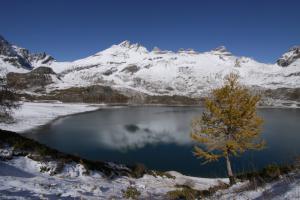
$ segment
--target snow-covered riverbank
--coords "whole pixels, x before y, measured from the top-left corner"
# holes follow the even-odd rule
[[[300,200],[300,171],[296,171],[291,173],[281,176],[281,178],[277,180],[260,187],[258,187],[249,182],[249,181],[238,183],[234,185],[228,189],[219,191],[208,199],[216,200],[228,200],[232,199],[239,200],[293,200]]]
[[[176,172],[169,172],[177,178],[157,177],[149,175],[145,175],[141,178],[137,179],[122,176],[111,180],[104,177],[100,172],[94,171],[87,175],[84,174],[85,168],[80,164],[75,163],[66,165],[61,173],[51,176],[47,172],[43,173],[40,172],[43,166],[51,167],[50,163],[47,164],[35,161],[27,157],[17,157],[6,162],[0,161],[0,199],[16,199],[21,197],[25,199],[37,199],[41,198],[50,199],[78,198],[89,199],[123,199],[123,190],[126,190],[128,186],[134,187],[141,192],[140,198],[145,199],[162,199],[168,191],[177,189],[175,185],[180,185],[187,184],[191,185],[195,188],[201,190],[207,189],[212,186],[219,184],[220,181],[227,182],[227,179],[211,179],[190,177],[182,175]]]
[[[11,160],[5,161],[0,161],[0,199],[96,199],[126,199],[124,193],[129,187],[134,188],[139,192],[138,199],[168,199],[167,192],[178,190],[180,185],[185,185],[197,190],[206,190],[211,187],[226,183],[228,183],[228,179],[212,179],[192,177],[182,175],[176,172],[169,172],[174,178],[146,175],[140,178],[133,178],[122,176],[113,179],[109,179],[98,171],[90,171],[88,175],[85,174],[86,170],[83,165],[76,163],[66,164],[61,173],[52,176],[47,172],[41,172],[42,168],[51,167],[51,163],[46,163],[35,161],[27,157],[15,157]],[[278,199],[295,200],[300,198],[300,174],[298,170],[294,172],[284,175],[279,179],[261,186],[254,186],[248,181],[236,184],[228,189],[217,191],[214,195],[204,198],[213,200],[218,199],[226,200],[231,199],[241,200],[260,199]]]
[[[101,106],[105,106],[100,104],[95,105],[89,104],[85,104],[63,103],[58,102],[48,103],[26,102],[25,101],[19,109],[14,111],[13,116],[15,119],[15,123],[8,124],[0,123],[0,129],[18,132],[19,133],[48,123],[58,117],[72,114],[79,113],[96,110]]]

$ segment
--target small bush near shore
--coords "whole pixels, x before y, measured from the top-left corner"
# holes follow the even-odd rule
[[[51,169],[46,166],[41,166],[40,169],[41,174],[42,173],[47,172],[51,171],[49,170]]]
[[[175,186],[179,188],[178,189],[171,191],[170,190],[167,194],[167,199],[172,200],[188,200],[201,199],[212,195],[219,190],[227,189],[229,186],[228,184],[221,182],[219,182],[219,184],[215,186],[213,186],[206,190],[196,190],[187,185],[177,185]]]
[[[288,174],[300,168],[297,165],[297,163],[293,163],[295,164],[285,165],[281,166],[276,164],[271,164],[263,168],[262,170],[245,173],[236,176],[241,181],[248,181],[250,182],[243,187],[242,187],[236,192],[255,190],[259,187],[263,186],[267,183],[277,180],[282,176],[287,176],[288,178]]]
[[[292,171],[298,168],[294,164],[288,165],[282,165],[282,166],[275,164],[270,164],[262,169],[262,170],[245,173],[244,173],[237,175],[237,178],[241,180],[242,181],[250,180],[251,181],[255,179],[258,182],[262,184],[268,182],[270,182],[277,179],[282,175],[287,174]]]
[[[141,194],[141,192],[136,189],[136,188],[132,186],[128,186],[127,189],[122,191],[123,193],[123,197],[127,199],[134,199],[134,200],[138,199],[138,198]]]
[[[136,178],[140,178],[141,177],[145,174],[147,170],[145,165],[140,163],[135,164],[132,168],[132,176]]]
[[[181,199],[188,200],[192,200],[196,199],[200,195],[199,191],[192,189],[188,187],[184,187],[176,190],[170,191],[167,193],[167,198],[170,200],[177,200]]]

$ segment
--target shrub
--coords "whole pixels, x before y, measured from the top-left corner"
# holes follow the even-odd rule
[[[275,179],[279,178],[280,174],[281,174],[279,166],[275,164],[271,164],[264,168],[262,172],[264,177],[268,178]]]
[[[139,164],[135,164],[132,169],[132,176],[136,178],[140,178],[141,177],[145,174],[147,170],[145,166],[145,165],[138,163]]]
[[[175,190],[171,191],[170,190],[167,194],[168,199],[173,200],[177,200],[181,199],[188,200],[192,200],[196,199],[199,195],[199,191],[193,189],[188,187],[182,187],[182,188]]]
[[[41,174],[42,173],[47,172],[51,171],[49,170],[51,169],[46,166],[41,166],[40,169]]]
[[[229,186],[229,185],[220,181],[217,186],[213,186],[205,190],[196,190],[191,187],[187,184],[181,185],[174,185],[178,188],[177,190],[169,191],[167,194],[167,198],[171,200],[177,200],[181,199],[186,200],[193,200],[198,198],[200,199],[211,196],[212,195],[219,190],[227,189]]]
[[[131,186],[128,186],[126,190],[124,191],[123,189],[122,193],[123,191],[123,197],[127,199],[139,199],[137,198],[141,195],[140,191],[138,191],[135,187]]]

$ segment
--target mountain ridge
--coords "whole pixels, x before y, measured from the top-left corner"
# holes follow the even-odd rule
[[[200,52],[190,49],[181,49],[176,52],[154,48],[150,51],[140,44],[126,40],[87,57],[69,62],[60,62],[45,53],[43,54],[32,54],[26,49],[11,45],[11,46],[19,55],[30,62],[31,68],[16,66],[4,60],[9,56],[0,53],[0,68],[4,76],[9,72],[20,73],[27,73],[36,68],[41,66],[51,68],[56,75],[52,74],[43,74],[43,80],[47,80],[47,84],[43,84],[42,89],[43,93],[50,93],[56,90],[65,90],[69,88],[84,87],[89,87],[95,85],[108,86],[118,91],[127,96],[142,94],[161,96],[183,96],[191,98],[199,98],[204,96],[213,88],[220,86],[223,82],[223,78],[229,73],[234,72],[239,74],[244,85],[254,88],[269,89],[273,90],[281,88],[300,88],[300,55],[298,47],[292,48],[287,52],[273,64],[262,63],[248,57],[243,57],[235,56],[223,46],[218,47],[208,52]],[[41,90],[36,91],[34,86],[34,90],[29,88],[25,92],[33,92],[40,93]],[[3,44],[0,48],[0,52],[5,52],[1,49],[8,49]]]
[[[150,52],[146,47],[145,47],[139,43],[132,43],[132,42],[128,40],[124,40],[118,44],[115,44],[92,55],[90,56],[96,55],[104,51],[113,47],[118,46],[130,49],[136,49],[136,50],[140,48],[145,52],[166,53],[186,53],[197,54],[210,53],[214,53],[219,54],[224,53],[230,55],[234,55],[223,45],[221,45],[209,51],[205,51],[201,52],[195,50],[191,48],[183,49],[185,48],[180,48],[176,51],[168,50],[162,50],[158,47],[155,46]],[[51,61],[64,62],[73,62],[79,60],[81,60],[88,57],[86,57],[82,58],[73,60],[74,61],[59,61],[55,59],[50,55],[45,52],[37,53],[32,53],[27,49],[10,43],[1,35],[0,34],[0,55],[3,55],[3,52],[1,52],[1,49],[3,49],[3,45],[2,43],[3,41],[7,43],[15,51],[17,55],[23,54],[24,57],[29,56],[25,54],[28,54],[32,56],[49,56],[51,59]],[[281,59],[282,59],[290,54],[290,52],[296,52],[296,58],[299,58],[300,52],[299,54],[300,46],[300,45],[296,45],[290,48],[290,49],[274,62],[274,64],[276,63],[279,65]],[[236,56],[239,57],[245,57],[250,58],[254,60],[253,58],[245,56]],[[40,64],[44,64],[46,63],[42,63]]]

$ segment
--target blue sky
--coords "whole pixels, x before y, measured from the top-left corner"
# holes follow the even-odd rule
[[[124,40],[140,43],[151,50],[155,46],[164,49],[176,51],[180,48],[192,48],[199,51],[207,51],[224,44],[233,54],[248,56],[263,62],[273,62],[290,47],[300,44],[300,1],[296,0],[182,0],[126,0],[109,0],[105,1],[95,0],[0,0],[0,34],[13,43],[35,52],[45,51],[61,61],[78,59],[88,56]]]

